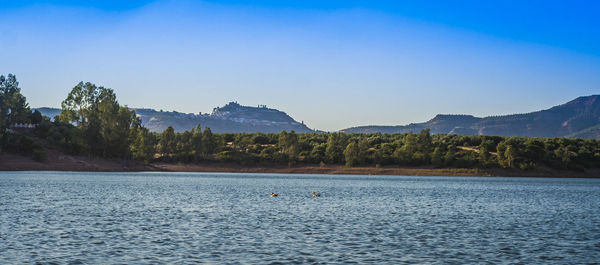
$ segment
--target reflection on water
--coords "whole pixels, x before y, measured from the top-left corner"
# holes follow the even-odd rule
[[[505,262],[538,263],[587,263],[600,261],[600,179],[552,179],[508,178],[367,176],[294,175],[278,174],[104,173],[33,172],[0,172],[0,263],[171,263],[215,262],[220,263],[363,263],[383,264],[444,262],[457,263]],[[313,197],[311,191],[320,193],[320,197]],[[270,197],[271,192],[279,193],[277,197]]]

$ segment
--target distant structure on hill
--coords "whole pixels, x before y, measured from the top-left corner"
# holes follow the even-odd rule
[[[293,130],[298,133],[315,132],[304,124],[296,121],[284,112],[274,109],[267,108],[266,105],[258,105],[258,107],[243,106],[235,102],[231,102],[223,106],[214,108],[211,114],[204,114],[198,111],[198,114],[163,111],[145,108],[135,108],[136,114],[142,121],[142,125],[154,132],[163,132],[168,126],[172,126],[176,131],[180,132],[194,128],[199,124],[202,128],[209,127],[213,132],[222,133],[239,133],[244,132],[251,133],[255,132],[274,133],[278,133],[284,130],[289,131]],[[42,114],[51,117],[60,114],[60,109],[52,108],[37,108]]]
[[[432,134],[496,135],[501,136],[552,137],[564,137],[600,139],[600,95],[593,95],[575,99],[567,103],[544,110],[529,113],[500,116],[492,116],[481,118],[470,115],[457,115],[439,114],[427,122],[393,126],[361,126],[344,129],[340,132],[353,133],[395,133],[418,132],[429,127]],[[302,122],[298,122],[284,112],[261,105],[254,107],[244,106],[233,101],[224,106],[214,108],[211,114],[189,114],[172,111],[159,111],[152,109],[139,108],[135,110],[143,125],[152,131],[160,132],[172,125],[176,131],[180,132],[193,128],[199,123],[203,127],[210,127],[213,132],[225,133],[252,132],[278,133],[284,130],[301,133],[318,131],[311,129]],[[37,108],[43,115],[54,117],[60,113],[60,109],[54,108]]]

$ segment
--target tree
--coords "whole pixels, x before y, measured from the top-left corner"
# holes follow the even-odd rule
[[[159,147],[159,152],[164,155],[171,155],[175,153],[176,147],[176,141],[175,136],[174,129],[172,126],[168,126],[168,128],[163,131],[160,136]]]
[[[200,158],[199,157],[202,152],[202,132],[200,124],[198,124],[195,129],[192,130],[191,148],[194,152],[196,159]]]
[[[360,150],[357,143],[353,142],[352,142],[348,144],[343,153],[344,153],[345,160],[346,162],[346,166],[351,167],[355,166],[360,164]]]
[[[514,146],[509,144],[509,146],[508,144],[504,153],[504,160],[506,167],[511,168],[515,166],[515,161],[517,157],[517,150]]]
[[[286,131],[282,131],[279,135],[278,141],[278,145],[280,146],[282,153],[286,154],[288,157],[290,161],[296,160],[295,159],[299,152],[299,146],[298,137],[293,130],[288,133]]]
[[[99,95],[105,88],[97,86],[88,82],[86,83],[80,82],[70,92],[65,100],[61,103],[62,109],[59,118],[62,122],[73,123],[81,128],[85,128],[89,127],[90,123],[96,122],[97,116],[96,118],[97,101]]]
[[[489,152],[488,145],[485,144],[485,142],[483,142],[479,145],[478,150],[479,148],[479,156],[478,156],[480,164],[481,165],[485,167],[488,166],[490,157],[491,157]]]
[[[81,143],[90,155],[97,152],[98,147],[102,146],[100,132],[100,123],[99,118],[97,115],[97,98],[103,88],[100,88],[90,83],[79,82],[70,92],[65,100],[61,103],[62,109],[59,115],[59,119],[61,122],[73,124],[79,129],[74,137],[82,140],[75,140]]]
[[[178,155],[184,157],[188,157],[185,159],[189,159],[191,154],[192,154],[193,149],[192,148],[192,136],[193,136],[192,132],[186,130],[182,133],[177,134],[176,139],[177,144],[176,145],[177,153]]]
[[[105,152],[111,156],[121,156],[124,158],[129,157],[130,151],[129,147],[131,142],[131,131],[133,127],[139,127],[141,123],[136,116],[134,111],[125,106],[120,106],[116,114],[115,124],[102,126],[102,130],[107,130],[104,128],[110,128],[110,137],[103,140],[109,148],[109,152]],[[109,116],[114,116],[116,113],[110,113]]]
[[[558,160],[560,164],[560,167],[565,168],[569,168],[571,165],[572,160],[576,157],[576,153],[573,152],[569,150],[569,146],[562,146],[553,151],[554,155]]]
[[[319,163],[324,162],[327,145],[325,144],[315,144],[309,155],[309,161],[315,163]]]
[[[359,150],[359,164],[370,163],[372,162],[372,157],[370,157],[369,152],[370,145],[369,144],[369,139],[366,138],[368,137],[361,137],[358,142],[357,146]]]
[[[101,91],[97,101],[97,116],[100,124],[99,131],[101,138],[101,148],[103,157],[115,157],[120,156],[124,158],[129,155],[129,140],[130,128],[135,122],[136,117],[134,112],[123,106],[119,106],[115,95],[111,89],[105,89]]]
[[[217,145],[217,141],[210,128],[206,127],[203,132],[202,135],[202,152],[204,155],[208,155],[212,154],[216,151]]]
[[[432,138],[430,134],[430,130],[431,129],[428,128],[421,130],[419,134],[417,136],[416,142],[418,151],[419,151],[424,154],[429,154],[432,150]]]
[[[396,150],[394,154],[396,158],[400,165],[419,165],[424,163],[426,159],[425,156],[421,150],[420,145],[420,140],[421,134],[416,135],[410,132],[403,138],[402,142],[401,147]]]
[[[347,136],[342,133],[330,133],[327,141],[326,156],[328,162],[336,164],[337,163],[344,163],[344,155],[343,153],[346,147],[347,140]]]
[[[262,133],[258,133],[252,138],[252,142],[255,144],[261,145],[265,145],[270,143],[270,139],[267,136]]]
[[[149,133],[148,129],[140,126],[134,126],[132,129],[132,139],[130,147],[131,153],[134,159],[145,162],[149,162],[153,157],[155,153],[155,140],[153,134]]]
[[[287,145],[287,131],[283,130],[284,131],[281,131],[278,137],[278,145],[282,150],[284,152]]]
[[[528,159],[536,162],[537,163],[541,162],[543,159],[545,154],[545,150],[544,143],[539,140],[535,139],[529,139],[524,143],[525,147],[525,155]]]
[[[375,152],[374,162],[379,165],[386,165],[393,164],[394,162],[394,151],[396,147],[396,143],[381,143],[379,147]]]
[[[29,120],[32,124],[39,124],[41,123],[43,119],[42,115],[40,111],[36,109],[31,114]]]
[[[443,152],[441,151],[439,147],[436,147],[433,152],[431,156],[431,162],[434,167],[442,167],[444,164]]]
[[[9,126],[20,121],[22,123],[27,122],[31,112],[25,98],[21,93],[18,82],[15,75],[9,73],[7,77],[0,75],[0,138]]]
[[[453,166],[455,161],[456,161],[455,154],[456,156],[456,147],[453,145],[449,145],[451,146],[448,146],[446,154],[444,156],[444,164],[447,166]]]
[[[507,164],[506,158],[504,154],[507,148],[507,144],[505,141],[501,141],[496,147],[497,157],[499,165],[505,168],[508,167]]]
[[[105,88],[101,86],[97,86],[89,82],[85,83],[79,82],[71,91],[61,105],[62,109],[58,117],[61,122],[74,124],[79,130],[79,136],[90,154],[100,155],[104,157],[109,157],[118,156],[127,157],[130,144],[129,141],[130,128],[135,122],[135,113],[124,106],[120,106],[113,90],[109,88]]]

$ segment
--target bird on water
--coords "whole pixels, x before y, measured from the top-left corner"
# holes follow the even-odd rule
[[[312,196],[317,197],[321,196],[320,195],[320,194],[313,191],[312,194]]]
[[[276,193],[271,192],[270,195],[272,197],[276,197],[279,195]]]

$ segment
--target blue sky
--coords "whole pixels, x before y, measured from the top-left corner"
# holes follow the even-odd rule
[[[582,95],[600,94],[600,4],[596,1],[280,1],[273,0],[183,1],[57,1],[0,0],[0,74],[15,73],[20,82],[23,92],[32,106],[58,106],[78,81],[88,81],[115,89],[121,105],[188,112],[209,112],[212,108],[234,100],[246,105],[264,104],[284,111],[312,127],[325,130],[336,130],[352,126],[374,124],[402,124],[425,121],[438,113],[459,113],[480,116],[527,112],[550,107]]]

